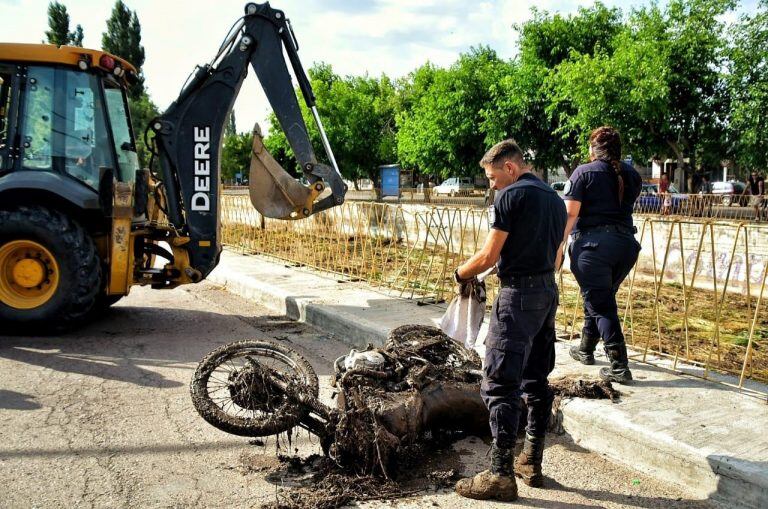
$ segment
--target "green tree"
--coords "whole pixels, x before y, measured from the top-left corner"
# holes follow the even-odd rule
[[[107,21],[107,31],[102,34],[102,46],[104,50],[128,61],[138,70],[136,81],[129,89],[130,97],[139,98],[144,92],[144,78],[142,69],[145,59],[145,53],[144,48],[141,44],[141,27],[136,12],[129,9],[121,0],[117,0]]]
[[[577,158],[585,157],[587,133],[599,125],[612,124],[622,130],[627,148],[639,159],[648,158],[652,154],[670,156],[678,160],[677,186],[684,191],[688,167],[706,159],[711,163],[723,152],[724,128],[726,124],[727,100],[720,71],[724,66],[724,43],[719,34],[723,32],[722,16],[735,6],[731,0],[671,0],[664,10],[655,5],[637,10],[605,40],[596,40],[591,52],[572,48],[568,58],[558,63],[544,81],[549,101],[546,110],[559,143],[565,142]]]
[[[669,110],[668,117],[659,130],[659,139],[669,147],[671,153],[678,161],[678,171],[675,179],[680,189],[685,189],[685,174],[689,167],[685,159],[689,157],[691,166],[696,166],[696,153],[699,146],[712,144],[720,136],[717,126],[726,124],[724,99],[721,93],[722,78],[721,71],[725,65],[726,43],[722,37],[725,25],[721,19],[724,14],[735,8],[736,2],[732,0],[673,0],[666,6],[666,41],[668,45],[667,62],[669,90]]]
[[[733,157],[738,165],[750,170],[754,169],[764,171],[768,166],[768,88],[768,0],[762,0],[755,15],[742,17],[734,32],[733,45],[730,51],[730,71],[728,81],[731,102],[729,132],[729,138]]]
[[[70,33],[70,45],[78,47],[82,47],[83,39],[84,35],[82,26],[78,23],[74,32]]]
[[[667,58],[663,42],[663,32],[658,24],[638,23],[631,22],[607,43],[606,48],[599,46],[593,52],[586,54],[573,52],[568,60],[561,62],[546,80],[550,96],[549,112],[559,120],[555,133],[562,138],[576,141],[576,151],[580,159],[586,159],[587,137],[590,131],[598,126],[608,124],[618,128],[622,134],[626,153],[632,153],[637,160],[647,160],[656,152],[658,141],[654,135],[669,113],[669,95]],[[655,11],[647,14],[658,17],[659,11]]]
[[[144,137],[145,131],[151,120],[158,116],[159,112],[157,107],[146,93],[137,98],[129,100],[129,109],[136,139],[136,146],[138,157],[143,168],[149,165],[150,155],[149,149],[146,145]]]
[[[479,173],[478,162],[485,150],[484,135],[476,128],[483,120],[482,112],[490,107],[491,88],[504,70],[504,64],[489,47],[479,47],[462,56],[448,69],[429,69],[415,73],[415,77],[428,78],[428,85],[421,90],[417,87],[412,88],[411,106],[398,114],[397,150],[400,161],[406,167],[413,168],[426,175],[439,175],[443,177],[454,175],[471,175]]]
[[[560,64],[575,55],[593,55],[602,49],[611,51],[613,38],[621,29],[621,12],[616,9],[609,9],[599,2],[589,8],[580,8],[575,15],[564,16],[534,9],[532,19],[514,27],[519,34],[520,48],[519,56],[507,66],[500,79],[491,88],[491,106],[485,109],[481,126],[487,146],[506,138],[515,138],[523,149],[527,150],[534,166],[546,177],[549,168],[561,167],[567,175],[583,160],[578,133],[562,128],[570,111],[569,105],[555,100],[552,89],[548,84]]]
[[[224,131],[224,137],[237,135],[236,123],[235,116],[235,112],[233,109],[227,120]]]
[[[82,47],[83,32],[82,26],[78,24],[74,32],[69,32],[70,18],[66,6],[58,1],[51,1],[48,6],[48,23],[49,29],[45,32],[47,43],[59,46],[70,45]]]
[[[241,173],[244,179],[248,179],[249,175],[253,135],[252,133],[236,133],[226,135],[223,141],[221,160],[221,179],[228,181],[234,181],[237,173]]]
[[[344,177],[354,181],[360,178],[376,179],[379,164],[390,163],[396,161],[395,140],[395,123],[394,119],[397,100],[394,83],[387,77],[373,78],[367,76],[342,78],[334,73],[332,67],[326,64],[318,64],[309,69],[308,75],[316,98],[316,104],[336,160]],[[269,135],[265,140],[265,144],[277,161],[297,176],[301,174],[283,131],[273,113],[270,117]],[[304,119],[319,160],[327,163],[318,129],[310,112],[299,97]]]
[[[141,42],[141,27],[136,12],[129,9],[121,0],[117,0],[107,21],[107,29],[102,36],[102,46],[104,50],[126,60],[136,67],[137,71],[136,81],[129,86],[128,91],[130,107],[136,138],[137,151],[142,165],[149,164],[149,152],[144,142],[144,134],[149,123],[158,113],[157,107],[151,100],[144,86],[144,78],[142,69],[145,59],[145,52]]]

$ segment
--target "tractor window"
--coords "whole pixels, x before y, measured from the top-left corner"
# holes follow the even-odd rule
[[[105,94],[118,163],[120,169],[121,181],[133,181],[135,178],[135,174],[139,167],[138,155],[135,148],[128,118],[128,109],[123,90],[119,88],[105,88]]]
[[[30,68],[28,76],[27,98],[24,111],[23,128],[23,145],[24,149],[23,166],[28,169],[52,170],[51,148],[53,133],[53,124],[52,120],[54,99],[54,68]]]
[[[110,145],[107,133],[105,114],[96,76],[85,72],[39,67],[29,67],[23,131],[23,165],[25,169],[54,171],[66,173],[94,188],[98,187],[100,167],[114,168]]]
[[[10,118],[11,92],[11,75],[6,73],[0,73],[0,171],[10,167],[11,163],[8,152],[10,144],[9,137]]]

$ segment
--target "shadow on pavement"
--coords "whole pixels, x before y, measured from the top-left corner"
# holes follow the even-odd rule
[[[84,457],[107,458],[117,455],[147,455],[168,454],[172,455],[188,451],[199,452],[221,450],[243,450],[248,446],[241,440],[217,441],[213,442],[179,445],[152,445],[129,447],[108,447],[60,448],[15,450],[11,451],[0,449],[0,458],[6,459],[21,458],[44,458],[51,459],[77,456]]]
[[[43,367],[59,372],[80,374],[156,388],[175,388],[186,384],[165,377],[152,368],[193,367],[208,353],[219,346],[244,339],[286,341],[303,355],[306,350],[301,344],[291,340],[291,335],[305,334],[312,329],[285,316],[235,315],[175,308],[115,306],[97,320],[79,329],[64,334],[48,336],[0,336],[0,358]],[[331,374],[330,360],[322,359],[318,361],[312,355],[308,355],[319,376]]]
[[[0,389],[0,409],[19,410],[35,410],[43,407],[43,406],[36,402],[34,396],[32,396],[13,391]]]

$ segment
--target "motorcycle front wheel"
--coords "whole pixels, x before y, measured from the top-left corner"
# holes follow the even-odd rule
[[[273,342],[247,340],[225,345],[211,352],[199,363],[192,380],[190,388],[193,404],[200,416],[210,424],[223,431],[240,436],[258,437],[279,434],[297,425],[308,412],[296,399],[278,389],[277,385],[288,386],[295,394],[299,392],[318,397],[318,377],[309,362],[294,350]]]

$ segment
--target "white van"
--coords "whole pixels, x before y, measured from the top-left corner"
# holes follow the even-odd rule
[[[471,194],[474,189],[473,179],[470,177],[454,177],[446,180],[431,190],[434,195],[446,195],[450,196],[467,195]]]

